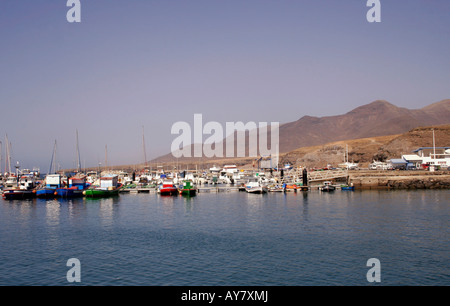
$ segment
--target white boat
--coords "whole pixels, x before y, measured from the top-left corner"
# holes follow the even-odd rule
[[[269,192],[267,186],[263,185],[259,182],[258,178],[250,178],[248,182],[247,182],[245,186],[245,190],[249,193],[255,193],[260,194]]]
[[[333,186],[331,182],[327,181],[323,183],[325,184],[321,186],[320,185],[319,190],[324,191],[331,192],[329,191],[334,191],[336,188],[337,187]]]

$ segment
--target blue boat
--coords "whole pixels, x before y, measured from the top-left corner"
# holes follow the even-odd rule
[[[69,178],[68,181],[68,187],[57,188],[55,192],[55,195],[59,197],[66,198],[82,197],[83,196],[83,192],[89,188],[91,184],[86,181],[86,176],[82,174],[77,174],[74,176]]]
[[[341,190],[347,190],[354,191],[354,186],[341,186]]]
[[[61,175],[59,174],[48,174],[45,179],[46,185],[36,190],[36,196],[39,198],[53,198],[56,196],[55,193],[57,189],[62,188],[61,179]]]

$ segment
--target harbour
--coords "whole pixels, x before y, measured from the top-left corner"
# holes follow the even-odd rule
[[[447,285],[449,280],[447,255],[449,251],[449,190],[356,190],[352,192],[297,192],[254,194],[243,192],[200,192],[196,197],[176,196],[160,196],[155,193],[124,194],[109,198],[38,199],[0,201],[0,285],[75,285],[66,281],[67,259],[78,258],[81,264],[81,285],[146,286],[248,286],[373,285],[365,280],[368,269],[365,264],[369,258],[378,258],[382,264],[381,285]]]

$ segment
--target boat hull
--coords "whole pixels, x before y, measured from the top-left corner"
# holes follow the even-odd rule
[[[3,199],[8,200],[16,200],[27,199],[31,199],[36,197],[36,193],[32,190],[9,190],[7,189],[3,191],[3,196],[2,194]]]
[[[267,188],[261,187],[252,187],[250,188],[246,188],[246,191],[249,193],[256,194],[260,194],[267,193]]]
[[[341,187],[341,190],[345,190],[354,191],[354,186],[345,186]]]
[[[71,198],[82,197],[83,195],[83,191],[85,190],[80,189],[64,188],[63,188],[56,189],[55,194],[55,195],[62,198]]]
[[[182,189],[178,192],[182,195],[189,196],[195,196],[197,193],[197,189]]]
[[[56,189],[50,189],[44,188],[46,189],[38,189],[36,192],[36,196],[39,198],[53,198],[55,197],[55,193]]]
[[[119,195],[119,190],[103,190],[89,189],[84,192],[84,195],[87,197],[95,198],[117,196]]]
[[[169,196],[178,195],[178,190],[175,188],[162,188],[158,190],[158,193],[161,195],[165,196]]]
[[[335,191],[335,187],[333,186],[323,186],[325,187],[321,187],[320,190],[324,192],[330,192]]]

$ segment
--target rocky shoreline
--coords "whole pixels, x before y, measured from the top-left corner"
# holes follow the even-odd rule
[[[450,189],[450,172],[448,171],[429,172],[423,171],[366,171],[362,172],[358,171],[353,171],[349,173],[348,182],[358,189]]]

